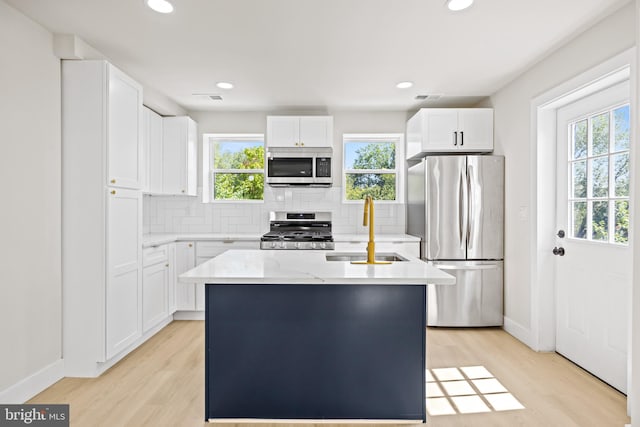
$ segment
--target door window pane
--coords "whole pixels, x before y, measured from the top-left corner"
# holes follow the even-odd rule
[[[592,205],[592,240],[608,241],[609,234],[608,230],[609,218],[609,208],[608,210],[609,202],[607,201],[594,201]]]
[[[628,150],[630,145],[630,128],[629,105],[626,105],[619,108],[615,109],[613,113],[614,117],[614,130],[615,134],[614,141],[614,151]]]
[[[572,176],[573,188],[573,198],[587,198],[587,184],[586,165],[586,161],[579,161],[573,163],[573,172]]]
[[[586,238],[587,230],[587,202],[573,202],[571,212],[572,212],[573,226],[573,233],[572,237],[577,238]]]
[[[628,244],[629,220],[629,202],[625,200],[626,201],[615,201],[615,234],[614,239],[616,243]]]
[[[598,112],[569,124],[567,128],[569,137],[568,164],[569,189],[568,196],[570,237],[609,243],[628,244],[630,170],[630,110],[628,104],[611,108],[605,112]]]
[[[592,145],[592,155],[597,155],[604,154],[609,152],[609,111],[593,117],[591,131],[592,129],[592,136],[593,140]]]
[[[609,181],[609,156],[596,158],[590,160],[590,167],[592,179],[592,197],[608,197]]]
[[[629,154],[627,151],[626,153],[613,156],[614,168],[615,192],[615,196],[629,196]]]
[[[576,122],[573,126],[572,138],[573,142],[573,159],[580,159],[586,157],[587,153],[587,120],[581,120],[583,121]]]

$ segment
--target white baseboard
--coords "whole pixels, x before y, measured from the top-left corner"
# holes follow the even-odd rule
[[[203,311],[176,311],[173,316],[174,320],[205,320],[205,312]]]
[[[60,359],[45,367],[4,390],[0,391],[0,403],[5,404],[22,404],[64,377],[64,359]]]
[[[523,326],[509,318],[505,316],[504,319],[504,330],[511,335],[532,349],[536,350],[533,345],[533,342],[530,329]]]

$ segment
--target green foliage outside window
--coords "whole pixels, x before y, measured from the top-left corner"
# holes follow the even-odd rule
[[[346,155],[346,168],[352,170],[351,173],[346,173],[346,200],[363,200],[368,194],[376,200],[396,200],[396,173],[395,144],[391,142],[380,143],[374,142],[347,142]],[[357,169],[366,170],[376,170],[376,173],[357,173],[352,172]]]
[[[214,200],[262,200],[264,192],[264,147],[262,143],[253,142],[249,143],[237,142],[214,143]],[[247,170],[246,174],[240,170]]]

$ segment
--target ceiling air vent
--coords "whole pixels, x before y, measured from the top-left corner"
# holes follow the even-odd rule
[[[414,98],[417,100],[423,101],[426,100],[437,100],[441,98],[442,94],[432,94],[428,95],[426,94],[424,95],[418,95]]]
[[[223,100],[222,96],[218,95],[219,94],[200,93],[194,93],[191,95],[201,97],[206,97],[214,101],[221,101]]]

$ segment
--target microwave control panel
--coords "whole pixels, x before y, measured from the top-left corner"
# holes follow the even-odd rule
[[[326,178],[331,177],[331,157],[316,157],[316,178]]]

